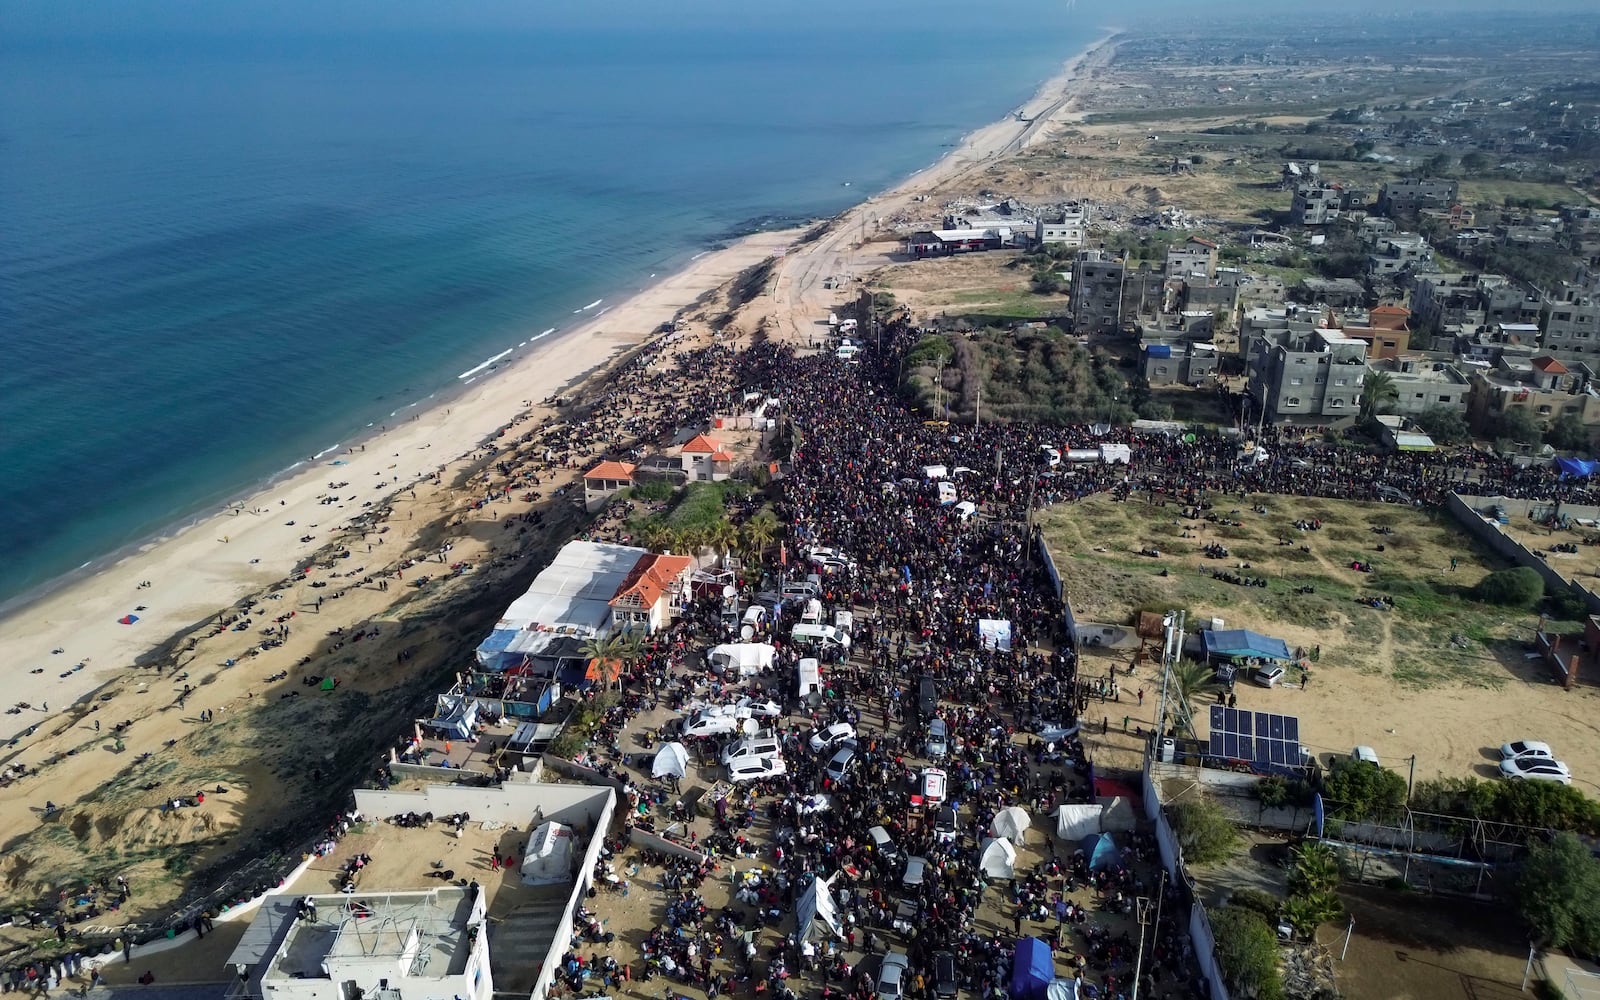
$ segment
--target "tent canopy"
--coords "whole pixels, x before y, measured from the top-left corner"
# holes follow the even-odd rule
[[[837,936],[843,936],[831,890],[831,880],[817,876],[802,894],[796,905],[797,928],[799,939],[804,940],[816,926],[818,919]]]
[[[1095,871],[1122,864],[1120,854],[1110,834],[1103,832],[1085,837],[1080,843],[1080,848],[1088,859],[1090,870]]]
[[[1229,629],[1225,630],[1206,630],[1202,632],[1207,656],[1242,657],[1256,657],[1275,660],[1291,660],[1292,656],[1286,643],[1281,639],[1265,636],[1246,629]]]
[[[1600,462],[1575,458],[1557,457],[1554,464],[1563,478],[1586,478],[1595,474],[1600,468]]]
[[[521,868],[522,882],[529,885],[557,884],[569,881],[571,877],[572,856],[575,845],[575,834],[571,828],[552,821],[547,821],[535,830],[530,839]]]
[[[1062,804],[1057,811],[1057,837],[1069,843],[1080,843],[1086,836],[1096,835],[1100,832],[1102,809],[1098,804]]]
[[[1004,838],[986,838],[980,847],[979,867],[986,876],[994,878],[1012,878],[1015,874],[1016,852],[1010,841]]]
[[[1045,1000],[1049,986],[1055,978],[1053,958],[1049,946],[1043,940],[1033,937],[1023,937],[1016,943],[1009,993],[1012,1000]]]
[[[1002,838],[1017,844],[1023,843],[1025,832],[1032,823],[1026,811],[1016,806],[1010,806],[999,810],[991,824],[991,829],[995,837]]]
[[[688,763],[688,753],[681,742],[669,742],[662,746],[654,758],[652,769],[652,776],[657,778],[669,776],[682,778],[686,775]]]

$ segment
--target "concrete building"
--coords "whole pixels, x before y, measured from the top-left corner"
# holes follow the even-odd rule
[[[1494,367],[1474,369],[1469,404],[1469,418],[1478,433],[1492,433],[1499,416],[1513,409],[1520,409],[1538,423],[1546,427],[1561,418],[1572,417],[1589,426],[1600,425],[1600,394],[1594,387],[1594,372],[1581,362],[1566,364],[1545,354],[1526,360],[1503,352]]]
[[[1447,209],[1458,201],[1459,186],[1456,181],[1448,179],[1420,178],[1386,182],[1383,186],[1377,202],[1377,210],[1385,215],[1413,214],[1423,209]]]
[[[651,635],[672,621],[672,609],[686,600],[696,560],[689,556],[647,553],[641,557],[620,585],[608,603],[612,610],[613,629],[642,631]]]
[[[1325,278],[1307,277],[1302,280],[1295,290],[1296,300],[1310,305],[1337,308],[1344,308],[1364,305],[1367,299],[1367,290],[1361,282],[1353,278]]]
[[[1401,232],[1375,238],[1373,252],[1367,255],[1366,271],[1367,277],[1380,279],[1397,277],[1401,272],[1420,270],[1432,264],[1432,250],[1424,237],[1417,233]]]
[[[437,997],[489,1000],[495,988],[490,962],[485,894],[476,885],[439,887],[428,890],[277,897],[257,915],[230,959],[243,985],[242,995],[277,1000],[352,1000],[359,995],[379,1000]]]
[[[908,238],[905,251],[912,257],[948,256],[962,253],[999,249],[1012,246],[1014,242],[1014,230],[1009,227],[994,227],[979,229],[958,229],[919,231]]]
[[[1219,254],[1219,246],[1214,242],[1198,237],[1191,237],[1185,243],[1168,248],[1165,261],[1165,272],[1168,278],[1195,279],[1210,279],[1216,277]]]
[[[1283,332],[1308,332],[1318,327],[1327,314],[1325,310],[1290,304],[1280,308],[1260,307],[1248,310],[1241,317],[1238,336],[1239,356],[1248,363],[1255,355],[1260,342],[1268,335]]]
[[[611,497],[620,491],[633,485],[634,464],[614,461],[602,461],[584,474],[585,499],[585,510],[592,513],[604,507]]]
[[[1339,331],[1318,327],[1308,331],[1292,330],[1270,332],[1257,343],[1246,391],[1270,422],[1318,423],[1357,416],[1367,368],[1365,364],[1366,342],[1346,337]]]
[[[721,481],[731,477],[734,458],[719,441],[701,433],[684,444],[680,450],[683,471],[690,482]]]
[[[1317,180],[1304,180],[1294,185],[1290,213],[1290,223],[1299,226],[1320,226],[1338,220],[1341,214],[1342,190],[1336,185]]]
[[[1141,370],[1146,383],[1152,386],[1178,384],[1195,386],[1202,385],[1217,375],[1219,355],[1212,344],[1183,341],[1176,343],[1145,343],[1141,349],[1142,364]]]
[[[1545,350],[1565,355],[1600,354],[1600,271],[1585,267],[1570,281],[1564,281],[1550,289],[1544,300],[1544,327],[1542,344]]]
[[[1082,335],[1115,331],[1120,328],[1125,267],[1122,259],[1102,249],[1087,249],[1079,252],[1073,266],[1072,276],[1071,307],[1074,332]]]
[[[1467,410],[1470,385],[1468,378],[1450,361],[1417,356],[1368,361],[1368,371],[1386,373],[1390,378],[1398,394],[1390,406],[1391,412],[1413,417],[1437,406],[1464,414]]]
[[[1035,244],[1041,246],[1062,246],[1070,248],[1078,248],[1084,244],[1090,219],[1090,210],[1086,204],[1076,203],[1065,207],[1061,213],[1053,217],[1042,216],[1036,220],[1034,234]]]

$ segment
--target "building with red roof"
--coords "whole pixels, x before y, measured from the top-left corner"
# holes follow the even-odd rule
[[[584,474],[585,509],[591,513],[604,507],[612,495],[633,485],[636,466],[631,463],[615,461],[602,461]]]

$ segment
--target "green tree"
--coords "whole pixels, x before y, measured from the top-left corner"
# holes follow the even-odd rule
[[[1283,905],[1283,916],[1301,939],[1309,940],[1319,926],[1339,918],[1344,913],[1344,907],[1336,893],[1328,891],[1314,893],[1293,895]]]
[[[725,558],[739,545],[741,537],[739,531],[730,521],[723,519],[711,525],[706,529],[705,538],[706,544],[715,550],[721,558]]]
[[[1544,438],[1545,442],[1558,451],[1574,452],[1579,451],[1586,451],[1591,447],[1592,436],[1588,427],[1576,416],[1566,415],[1557,419],[1545,433]]]
[[[1288,882],[1288,887],[1291,895],[1312,895],[1329,892],[1335,889],[1339,882],[1341,874],[1340,860],[1335,849],[1326,844],[1318,842],[1306,842],[1291,850],[1291,866]]]
[[[672,532],[661,519],[654,517],[641,520],[634,530],[635,540],[637,544],[653,552],[660,552],[669,546],[672,540]]]
[[[1230,856],[1238,840],[1238,831],[1219,806],[1207,799],[1196,796],[1181,800],[1168,808],[1168,814],[1180,848],[1188,861],[1198,864],[1205,864],[1223,860]]]
[[[1526,609],[1531,608],[1543,599],[1545,590],[1544,580],[1537,571],[1529,567],[1520,566],[1492,572],[1479,581],[1472,590],[1473,597],[1482,602],[1500,606]]]
[[[1504,411],[1494,420],[1491,430],[1492,436],[1498,441],[1505,441],[1525,445],[1537,443],[1541,437],[1541,429],[1536,420],[1521,407],[1514,407]]]
[[[1474,173],[1486,170],[1490,165],[1489,157],[1482,152],[1474,151],[1461,156],[1460,167],[1465,171]]]
[[[1169,692],[1174,700],[1174,712],[1178,717],[1173,724],[1180,735],[1193,736],[1193,718],[1202,699],[1220,689],[1221,685],[1210,666],[1202,662],[1185,660],[1172,668]]]
[[[1390,819],[1398,814],[1406,801],[1406,781],[1398,775],[1365,761],[1343,758],[1334,763],[1324,781],[1324,795],[1340,818],[1357,821]]]
[[[1364,419],[1370,419],[1387,410],[1388,406],[1398,399],[1398,391],[1391,373],[1379,371],[1369,371],[1365,377],[1361,396],[1360,413]]]
[[[1415,416],[1414,422],[1438,444],[1447,445],[1463,443],[1470,438],[1470,428],[1461,413],[1448,407],[1434,406]]]
[[[1280,808],[1290,803],[1291,794],[1287,780],[1280,775],[1267,775],[1258,780],[1251,790],[1258,803],[1258,823],[1266,810]]]
[[[1516,896],[1520,912],[1538,941],[1546,947],[1570,948],[1585,954],[1593,954],[1600,949],[1600,862],[1595,859],[1586,845],[1571,833],[1559,833],[1547,844],[1533,844],[1516,882]]]
[[[1284,995],[1276,933],[1257,912],[1234,906],[1224,906],[1208,913],[1215,941],[1216,953],[1224,978],[1237,995],[1252,996],[1259,1000],[1280,1000]]]
[[[601,676],[603,689],[609,689],[614,679],[620,676],[622,664],[621,658],[626,640],[621,633],[614,632],[604,636],[597,634],[586,640],[580,648],[580,655],[594,663]]]

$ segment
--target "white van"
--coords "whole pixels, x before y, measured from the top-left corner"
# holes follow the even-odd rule
[[[810,624],[818,624],[822,622],[824,617],[824,609],[821,600],[816,598],[810,598],[806,603],[802,613],[802,622]]]
[[[820,661],[816,658],[804,658],[799,661],[797,668],[798,676],[798,699],[805,700],[814,697],[820,698],[824,692],[821,678]]]
[[[777,737],[767,734],[763,734],[741,740],[725,749],[722,755],[722,763],[727,764],[743,759],[761,757],[775,757],[781,755],[781,748]]]
[[[801,623],[794,626],[791,635],[791,640],[798,645],[821,649],[833,648],[848,651],[850,647],[850,636],[831,625]]]
[[[853,364],[857,363],[859,353],[860,349],[854,345],[850,344],[839,346],[835,352],[836,359],[846,364]]]

